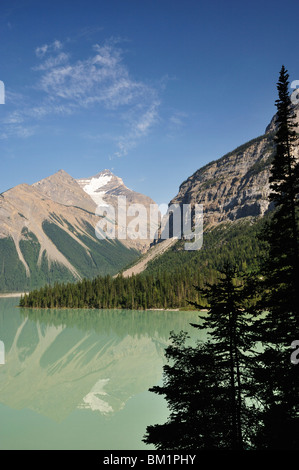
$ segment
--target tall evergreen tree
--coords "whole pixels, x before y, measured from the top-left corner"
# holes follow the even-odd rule
[[[252,298],[252,293],[248,290],[245,282],[235,268],[226,265],[222,272],[223,278],[217,283],[203,290],[199,289],[206,298],[210,306],[208,315],[202,318],[203,322],[195,327],[209,331],[208,335],[212,338],[213,352],[222,368],[225,378],[222,385],[226,388],[228,399],[228,407],[230,427],[228,447],[233,450],[241,450],[250,445],[250,430],[253,426],[256,410],[253,404],[254,390],[251,377],[251,364],[254,357],[253,347],[256,339],[252,334],[252,322],[259,312],[255,308],[255,303]],[[248,405],[247,397],[251,397],[251,406]]]
[[[237,285],[235,270],[227,267],[218,283],[199,290],[207,299],[210,307],[207,313],[199,315],[200,323],[191,325],[207,332],[209,341],[194,348],[186,348],[182,342],[178,342],[167,350],[167,357],[174,360],[174,365],[164,367],[164,385],[151,388],[151,390],[166,397],[171,413],[168,422],[164,425],[148,426],[145,442],[154,444],[159,449],[208,449],[212,448],[238,450],[250,447],[252,438],[250,430],[254,429],[256,410],[252,399],[254,395],[249,371],[253,352],[251,348],[253,344],[251,333],[251,319],[254,311],[248,307],[243,285]],[[191,302],[198,308],[203,308],[200,304]]]
[[[267,308],[274,314],[270,319],[269,327],[272,335],[274,326],[279,339],[289,345],[294,332],[293,328],[298,326],[299,316],[298,290],[299,286],[299,229],[298,220],[299,170],[298,159],[295,154],[298,141],[294,112],[288,90],[289,84],[288,80],[289,76],[284,66],[281,70],[277,86],[279,98],[276,102],[277,110],[276,120],[277,130],[275,138],[276,150],[273,160],[269,179],[271,192],[270,199],[274,204],[274,211],[273,215],[263,231],[262,238],[268,243],[268,250],[262,266],[262,271],[265,276],[267,295],[265,299]]]
[[[262,304],[267,313],[259,326],[260,330],[260,339],[263,344],[263,350],[256,363],[256,380],[260,383],[259,395],[263,408],[263,426],[261,434],[257,438],[257,446],[269,449],[298,449],[299,415],[298,399],[299,395],[299,372],[290,360],[290,347],[298,332],[299,320],[299,235],[298,199],[299,191],[299,167],[296,155],[296,146],[298,142],[294,111],[288,91],[289,84],[288,80],[289,76],[284,66],[281,69],[277,87],[278,93],[276,122],[277,130],[275,139],[276,151],[273,160],[269,182],[271,190],[270,198],[274,204],[274,209],[272,217],[263,230],[261,237],[266,243],[268,248],[266,256],[262,263],[261,269],[265,280],[265,293]]]
[[[164,366],[163,385],[153,387],[149,390],[165,397],[170,413],[167,423],[148,426],[143,440],[148,444],[154,444],[157,450],[182,450],[187,451],[202,450],[227,449],[229,444],[227,437],[230,433],[229,411],[229,399],[226,389],[223,385],[222,380],[224,376],[222,367],[212,350],[211,345],[203,342],[198,342],[196,347],[186,345],[187,335],[184,331],[177,335],[171,334],[172,343],[166,350],[166,357],[169,363]]]

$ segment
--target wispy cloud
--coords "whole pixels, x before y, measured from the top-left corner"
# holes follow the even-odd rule
[[[9,125],[12,124],[19,124],[23,122],[24,121],[24,117],[22,115],[19,111],[14,111],[8,115],[2,120],[3,124]]]
[[[102,45],[97,44],[93,46],[93,55],[83,60],[79,60],[72,62],[69,54],[61,52],[55,56],[48,58],[35,68],[42,72],[37,84],[40,90],[41,90],[52,99],[63,100],[65,104],[69,102],[80,107],[90,106],[94,104],[100,104],[108,108],[112,109],[131,104],[136,103],[137,100],[141,100],[153,93],[153,89],[141,82],[136,81],[130,77],[128,69],[123,62],[122,57],[122,51],[112,43],[109,42]]]
[[[180,128],[184,126],[185,125],[185,121],[187,117],[187,114],[183,112],[179,111],[175,111],[170,117],[169,122],[171,127],[174,128]]]
[[[23,138],[21,139],[30,137],[34,135],[36,130],[34,126],[28,126],[17,123],[13,123],[13,126],[6,127],[6,129],[0,133],[0,140],[4,140],[8,139],[12,137]]]
[[[62,44],[60,41],[56,40],[49,44],[45,44],[36,48],[35,51],[36,56],[39,58],[43,58],[47,52],[52,51],[56,51],[61,49],[62,48]]]
[[[71,53],[67,50],[61,41],[56,40],[49,44],[44,44],[36,48],[35,52],[38,62],[32,69],[36,77],[31,90],[30,104],[14,110],[1,122],[10,129],[4,130],[3,135],[8,136],[15,132],[17,136],[27,137],[31,135],[37,127],[38,122],[50,115],[68,116],[93,107],[105,111],[109,111],[110,115],[120,122],[123,130],[118,136],[112,136],[116,146],[110,157],[118,157],[125,156],[144,136],[148,135],[159,120],[159,110],[161,101],[159,88],[151,84],[133,78],[123,58],[123,51],[116,40],[107,41],[102,44],[93,45],[89,57],[74,60]],[[23,135],[20,128],[24,129]]]
[[[50,57],[43,63],[35,67],[34,66],[34,70],[48,70],[58,66],[62,64],[62,63],[66,63],[69,57],[69,55],[63,52],[62,52],[57,55],[58,56]]]
[[[148,107],[144,109],[142,113],[139,112],[140,114],[129,121],[129,128],[128,132],[121,136],[117,140],[117,146],[118,150],[114,154],[110,156],[110,159],[114,157],[121,157],[127,155],[129,151],[137,145],[139,140],[147,135],[151,129],[159,120],[159,112],[158,112],[160,104],[159,100],[154,100]]]

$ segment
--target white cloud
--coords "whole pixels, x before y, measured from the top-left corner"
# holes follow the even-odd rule
[[[52,45],[54,49],[54,50],[58,50],[62,48],[62,44],[59,40],[55,40],[52,44]]]
[[[0,140],[3,140],[8,139],[12,137],[15,137],[23,139],[29,138],[35,134],[35,127],[33,126],[24,126],[17,123],[13,123],[13,125],[9,126],[6,127],[5,131],[1,132],[0,136]]]
[[[24,118],[20,112],[16,111],[12,112],[13,113],[7,114],[9,115],[2,120],[3,124],[18,124],[23,122],[24,120]]]
[[[57,66],[67,61],[69,57],[67,53],[62,52],[55,57],[52,57],[54,56],[48,58],[44,63],[34,67],[34,70],[47,70]]]
[[[117,157],[121,157],[127,155],[129,151],[137,145],[139,140],[147,135],[153,127],[159,120],[159,116],[158,109],[161,103],[157,100],[150,104],[148,108],[143,110],[143,113],[140,113],[140,108],[139,111],[140,115],[134,119],[129,123],[129,130],[125,135],[121,136],[117,139],[117,145],[118,149],[113,156]]]
[[[61,42],[59,40],[55,40],[50,44],[45,44],[35,49],[35,53],[38,58],[43,58],[49,50],[50,51],[55,51],[59,50],[63,47]]]
[[[40,46],[34,50],[39,63],[32,69],[36,76],[36,81],[32,87],[34,93],[30,98],[30,102],[9,114],[3,122],[9,129],[5,129],[3,134],[10,135],[14,132],[18,136],[30,136],[36,128],[36,122],[51,115],[69,116],[91,107],[110,113],[110,118],[114,117],[116,121],[123,129],[119,136],[113,135],[113,140],[116,146],[115,152],[112,151],[112,156],[124,156],[137,145],[139,140],[146,136],[158,121],[160,102],[158,89],[154,86],[132,77],[123,59],[123,51],[117,45],[118,41],[113,40],[100,44],[96,44],[92,47],[90,56],[79,60],[73,60],[72,56],[64,47],[60,41],[56,40],[51,43]]]
[[[137,82],[130,77],[127,67],[122,63],[121,51],[112,44],[108,43],[102,46],[97,44],[93,47],[95,54],[84,60],[79,60],[75,62],[71,62],[69,56],[62,52],[58,55],[43,62],[38,66],[35,69],[43,72],[38,82],[39,88],[53,98],[62,99],[66,102],[72,102],[79,106],[85,107],[95,104],[101,104],[107,108],[112,109],[127,105],[145,99],[146,95],[152,95],[152,90],[148,86],[141,82]]]
[[[38,47],[35,49],[36,56],[40,58],[44,56],[45,55],[47,51],[49,46],[45,44],[45,45]]]
[[[155,101],[145,112],[141,117],[137,123],[136,121],[135,132],[136,136],[141,136],[147,133],[149,129],[156,121],[158,117],[158,108],[160,104],[160,102],[159,101]]]

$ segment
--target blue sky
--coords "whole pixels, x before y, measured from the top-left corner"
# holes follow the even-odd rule
[[[275,111],[276,83],[282,63],[289,70],[291,80],[299,80],[299,62],[297,57],[299,2],[291,0],[241,2],[237,1],[165,0],[50,0],[0,0],[0,79],[5,83],[6,103],[0,106],[0,155],[1,161],[0,192],[23,182],[30,184],[63,169],[76,178],[90,176],[106,168],[121,176],[129,187],[150,196],[158,203],[167,203],[177,192],[180,184],[197,169],[263,132]]]

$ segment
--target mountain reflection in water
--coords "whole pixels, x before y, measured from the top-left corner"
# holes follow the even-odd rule
[[[169,341],[170,331],[188,331],[193,339],[199,337],[199,332],[190,326],[189,322],[197,322],[198,316],[196,312],[132,311],[116,310],[36,310],[15,308],[17,299],[0,299],[0,339],[5,343],[6,362],[0,369],[0,403],[15,410],[30,409],[57,422],[61,422],[76,409],[91,410],[102,415],[110,416],[123,409],[130,398],[147,390],[161,380],[165,348]]]

